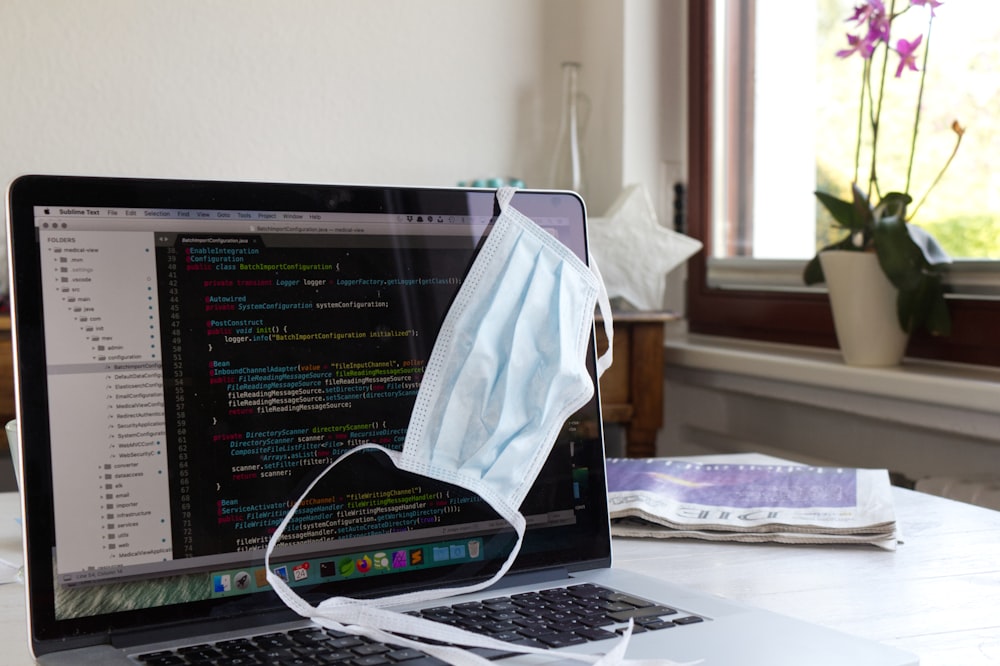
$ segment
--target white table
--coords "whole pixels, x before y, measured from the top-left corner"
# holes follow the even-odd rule
[[[690,540],[660,544],[638,539],[615,539],[615,565],[649,574],[675,577],[681,584],[906,649],[921,656],[921,666],[995,666],[1000,664],[1000,512],[894,487],[895,512],[905,540],[894,553],[871,546],[792,545],[718,543]]]
[[[1000,513],[903,489],[893,489],[897,515],[906,542],[893,553],[870,546],[818,546],[718,543],[689,540],[615,540],[614,553],[617,566],[653,575],[660,575],[692,587],[900,647],[921,655],[923,666],[983,666],[1000,664]],[[21,583],[0,584],[0,643],[3,647],[2,663],[10,666],[32,663],[26,641],[24,587]],[[22,562],[18,499],[16,493],[0,493],[0,557],[15,562]]]

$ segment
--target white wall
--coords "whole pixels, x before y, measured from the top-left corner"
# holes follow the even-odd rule
[[[473,2],[446,0],[358,2],[353,0],[237,1],[64,0],[7,0],[0,7],[0,57],[4,61],[0,178],[27,171],[288,180],[445,184],[476,175],[515,174],[536,180],[557,98],[547,94],[547,70],[557,70],[560,54],[546,42],[544,6],[532,0]]]
[[[544,186],[558,124],[560,61],[574,58],[583,62],[582,87],[594,102],[586,141],[593,188],[591,211],[602,212],[622,188],[623,164],[631,159],[623,146],[625,44],[637,44],[626,54],[635,93],[662,76],[662,53],[655,47],[656,31],[665,20],[676,31],[684,0],[474,0],[257,0],[170,0],[3,0],[0,13],[0,184],[27,172],[166,177],[448,185],[477,176],[520,176],[531,186]],[[629,170],[629,179],[649,177],[649,187],[656,192],[656,164]],[[644,31],[643,39],[626,39],[626,29]],[[647,27],[640,16],[668,16]],[[659,103],[642,93],[633,104]],[[645,117],[663,117],[659,109],[646,108]],[[669,68],[682,69],[682,58],[669,60]]]

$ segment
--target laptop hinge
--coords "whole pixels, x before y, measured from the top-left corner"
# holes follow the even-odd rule
[[[569,570],[565,567],[552,567],[533,571],[510,574],[505,575],[502,579],[487,589],[494,590],[514,587],[536,585],[544,583],[560,583],[569,579]]]
[[[250,614],[228,618],[202,618],[197,621],[179,623],[134,629],[112,631],[109,642],[115,647],[125,649],[134,646],[165,642],[173,642],[196,638],[203,635],[230,632],[250,632],[259,627],[268,627],[286,622],[305,621],[287,609],[283,609],[259,614]]]
[[[226,619],[203,619],[197,622],[187,622],[151,628],[115,631],[111,635],[111,644],[119,648],[192,638],[207,632],[214,634],[236,631],[251,631],[257,627],[302,620],[286,609],[252,616],[242,616]],[[570,577],[567,567],[551,567],[534,571],[509,574],[492,586],[487,590],[498,590],[523,586],[535,586],[547,583],[557,584],[567,581]]]

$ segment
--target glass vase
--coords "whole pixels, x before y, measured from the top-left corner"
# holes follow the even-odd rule
[[[589,99],[578,91],[578,80],[580,64],[575,62],[564,62],[562,66],[562,107],[560,128],[550,172],[550,188],[575,191],[582,197],[586,198],[586,184],[584,176],[584,162],[582,150],[582,139],[589,110]]]

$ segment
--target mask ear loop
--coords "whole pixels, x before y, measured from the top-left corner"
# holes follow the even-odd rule
[[[459,588],[420,591],[379,599],[361,600],[344,597],[332,597],[314,607],[300,596],[271,568],[270,559],[276,545],[298,508],[320,480],[338,464],[350,456],[363,451],[382,451],[398,467],[399,453],[375,444],[365,443],[345,452],[321,471],[292,506],[269,539],[264,559],[267,580],[284,603],[299,615],[327,628],[421,650],[457,666],[486,666],[492,662],[460,648],[429,644],[423,641],[406,638],[407,634],[418,633],[421,638],[450,643],[471,644],[496,649],[510,650],[511,644],[429,620],[382,609],[380,605],[400,605],[478,591],[492,585],[504,575],[513,563],[520,549],[525,529],[525,520],[519,512],[493,506],[498,513],[513,525],[518,536],[516,545],[498,572],[489,580]],[[519,649],[544,654],[545,649]],[[596,658],[589,658],[585,661],[596,662]]]
[[[614,335],[612,310],[606,285],[595,258],[592,254],[588,254],[588,263],[590,269],[597,279],[599,287],[597,301],[603,324],[604,331],[608,342],[607,351],[596,360],[596,367],[599,378],[613,364],[613,343]]]
[[[427,640],[527,654],[552,655],[597,666],[681,666],[676,662],[664,659],[628,660],[623,658],[635,626],[632,618],[613,648],[603,655],[571,652],[554,652],[550,649],[512,644],[456,627],[382,608],[380,604],[395,605],[482,590],[499,580],[514,561],[523,541],[525,522],[523,515],[500,500],[499,506],[494,505],[495,498],[484,497],[500,515],[513,524],[518,535],[518,540],[507,561],[490,580],[460,588],[442,589],[411,593],[378,599],[360,600],[343,597],[333,597],[314,607],[293,591],[285,581],[274,573],[270,565],[270,558],[274,548],[297,509],[319,481],[341,461],[360,451],[378,450],[388,455],[396,465],[399,453],[374,444],[362,444],[340,456],[326,467],[310,484],[293,505],[270,538],[265,554],[266,577],[278,595],[293,611],[322,627],[420,650],[455,666],[489,666],[492,662],[465,649],[451,645],[439,645],[408,637],[415,634]]]

